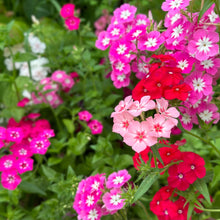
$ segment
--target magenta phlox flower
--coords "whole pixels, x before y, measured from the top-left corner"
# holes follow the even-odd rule
[[[133,122],[133,116],[129,113],[127,111],[123,111],[123,112],[116,114],[114,114],[114,118],[113,122],[114,122],[112,130],[113,132],[118,133],[119,133],[123,138],[126,133],[129,125],[132,120]]]
[[[65,20],[65,25],[68,29],[69,30],[75,30],[79,29],[80,19],[80,18],[73,16],[69,17]]]
[[[111,40],[113,40],[113,41],[118,39],[124,34],[125,30],[124,26],[123,25],[119,23],[120,24],[110,24],[107,29],[107,31],[109,34]]]
[[[92,114],[89,112],[85,110],[84,111],[80,111],[78,114],[79,118],[79,120],[89,122],[92,117]]]
[[[101,122],[97,120],[91,120],[88,124],[89,129],[90,127],[91,133],[95,135],[96,134],[101,134],[103,129],[103,126]]]
[[[142,25],[149,26],[151,22],[150,21],[145,14],[137,14],[135,20],[135,25],[137,26]]]
[[[141,102],[137,101],[133,102],[133,103],[129,108],[128,112],[135,117],[139,116],[142,112],[150,110],[155,109],[155,102],[152,100],[150,100],[150,96],[143,96],[140,101]]]
[[[111,80],[113,81],[113,85],[117,88],[125,87],[129,86],[130,82],[130,72],[125,74],[125,73],[120,74],[116,74],[113,70],[111,73]]]
[[[112,41],[111,40],[110,34],[106,31],[103,31],[99,33],[98,38],[96,41],[95,45],[98,49],[102,50],[106,50],[111,44]]]
[[[147,76],[149,73],[150,63],[149,65],[150,58],[146,58],[145,56],[140,56],[140,59],[135,59],[132,63],[131,67],[132,71],[136,73],[136,77],[139,79],[143,79],[143,78],[147,77]]]
[[[169,11],[166,15],[164,22],[164,26],[168,28],[173,25],[174,25],[175,22],[179,21],[179,19],[183,19],[186,17],[184,16],[178,11]]]
[[[31,158],[26,158],[22,157],[24,158],[20,158],[17,160],[16,167],[16,168],[19,174],[21,174],[25,172],[33,170],[33,166],[34,160]]]
[[[189,130],[191,130],[193,128],[193,124],[198,124],[198,120],[196,114],[195,116],[195,112],[190,109],[182,107],[179,107],[179,109],[181,113],[181,115],[179,117],[181,123],[184,129]]]
[[[20,143],[22,141],[23,137],[22,129],[18,127],[9,127],[11,128],[7,128],[6,135],[6,140],[10,142]]]
[[[0,140],[5,140],[6,138],[6,128],[2,127],[0,127]]]
[[[167,1],[163,2],[161,7],[163,11],[180,11],[182,8],[184,11],[189,4],[190,0],[165,0]]]
[[[67,18],[73,16],[74,14],[75,5],[70,3],[68,3],[64,5],[63,6],[60,11],[60,15],[64,18]]]
[[[108,180],[107,178],[106,186],[108,189],[115,188],[119,188],[125,184],[131,177],[127,170],[125,169],[123,170],[121,170],[117,172],[115,172],[109,175]]]
[[[218,15],[216,14],[214,10],[215,6],[214,2],[208,10],[206,10],[206,11],[203,15],[201,19],[205,22],[208,23],[220,23],[220,19]]]
[[[30,147],[31,151],[35,154],[45,154],[47,150],[50,145],[50,143],[48,139],[44,138],[33,138],[30,143]]]
[[[107,210],[113,211],[114,210],[118,210],[123,208],[125,204],[124,201],[125,200],[121,198],[121,190],[119,189],[112,189],[111,191],[104,194],[102,199]]]
[[[83,206],[82,208],[86,211],[88,211],[94,208],[97,202],[100,198],[100,194],[98,194],[94,192],[93,193],[88,191],[85,191],[82,196],[82,200]]]
[[[157,138],[148,134],[151,132],[153,125],[151,124],[147,121],[137,122],[139,121],[131,121],[128,127],[128,131],[127,132],[124,136],[124,140],[123,141],[128,145],[132,147],[132,148],[135,152],[139,153],[144,150],[147,146],[152,146],[157,143]]]
[[[47,129],[43,130],[43,132],[39,134],[39,137],[46,138],[47,139],[55,136],[54,130],[52,129]]]
[[[131,29],[126,38],[130,41],[133,41],[140,38],[140,36],[145,35],[147,33],[146,28],[148,26],[144,25],[137,25],[139,26],[135,26]]]
[[[128,4],[124,4],[119,7],[121,8],[117,8],[114,12],[114,15],[118,21],[118,22],[123,23],[133,21],[133,19],[134,19],[137,8]]]
[[[113,70],[116,75],[126,74],[130,72],[130,64],[122,61],[120,60],[116,60],[118,61],[115,61],[112,65]]]
[[[16,189],[16,187],[20,184],[21,180],[21,177],[17,174],[16,170],[12,169],[13,170],[9,170],[2,172],[1,177],[1,182],[3,187],[7,189],[12,190]]]
[[[219,34],[213,31],[201,30],[197,30],[193,35],[192,41],[191,39],[189,42],[188,47],[188,51],[190,55],[194,55],[196,59],[197,59],[200,61],[206,60],[210,57],[212,57],[218,54],[219,52],[219,47],[217,43],[219,42]]]
[[[33,153],[30,148],[29,143],[30,142],[26,140],[22,140],[22,142],[18,144],[14,144],[10,147],[10,151],[12,152],[14,156],[21,158],[22,157],[30,157],[34,154]]]
[[[4,171],[9,170],[16,169],[16,162],[17,164],[16,157],[13,155],[5,155],[1,157],[0,160],[0,171]]]
[[[95,193],[97,195],[101,195],[103,190],[104,190],[105,177],[104,174],[96,174],[95,176],[91,176],[87,178],[87,191],[92,192],[90,193]]]

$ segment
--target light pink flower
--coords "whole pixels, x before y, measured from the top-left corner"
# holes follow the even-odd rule
[[[152,124],[151,124],[147,121],[142,121],[141,123],[137,121],[131,121],[129,125],[127,133],[124,136],[124,140],[123,140],[127,145],[131,146],[134,151],[138,153],[139,153],[144,150],[147,146],[152,146],[157,143],[157,138],[149,135],[149,133],[152,129]]]
[[[79,120],[86,121],[86,122],[90,121],[91,117],[92,119],[92,114],[89,112],[85,110],[86,111],[82,111],[78,113],[79,119]]]
[[[21,180],[20,176],[19,176],[15,170],[10,170],[2,172],[1,177],[1,182],[3,187],[7,189],[12,190],[16,189],[16,187],[20,184]]]
[[[117,172],[115,172],[109,175],[108,180],[107,178],[106,186],[108,189],[115,188],[119,188],[125,184],[131,177],[127,170],[125,169],[123,170],[121,170]]]
[[[56,70],[56,71],[52,73],[51,78],[53,81],[60,83],[62,83],[64,78],[66,77],[66,72],[61,70]],[[48,82],[46,83],[44,84],[46,84],[50,83]]]
[[[88,127],[91,129],[91,133],[95,135],[96,134],[101,134],[103,129],[103,125],[97,120],[92,120],[88,123]]]

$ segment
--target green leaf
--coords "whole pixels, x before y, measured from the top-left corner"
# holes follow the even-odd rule
[[[0,76],[0,82],[10,82],[11,81],[8,74],[1,73]]]
[[[158,158],[162,165],[164,166],[164,163],[160,155],[156,145],[155,145],[150,148],[152,149],[154,156],[155,154],[156,158]]]
[[[19,52],[15,54],[13,58],[14,58],[13,61],[16,62],[26,62],[37,59],[37,56],[35,54],[27,52],[25,53],[19,53]]]
[[[2,110],[0,114],[2,117],[9,118],[13,117],[18,123],[24,115],[25,113],[25,109],[18,107],[9,107],[11,108],[6,108]]]
[[[197,22],[198,24],[200,20],[203,15],[211,6],[214,2],[211,0],[206,0],[205,2],[204,0],[204,5],[202,9],[199,14]]]
[[[75,173],[71,166],[69,164],[67,171],[67,179],[71,179],[74,175],[75,177]]]
[[[211,206],[211,202],[209,193],[207,185],[204,180],[205,179],[200,179],[198,178],[193,184],[196,189],[201,193],[208,202]]]
[[[63,119],[63,122],[66,127],[68,132],[71,134],[74,132],[75,128],[72,120],[67,119]]]
[[[123,155],[119,155],[117,159],[114,163],[114,167],[119,169],[123,169],[128,167],[129,166],[133,165],[133,161],[132,156],[125,154],[121,154]]]
[[[187,215],[187,220],[189,220],[191,218],[194,208],[194,203],[191,202],[190,201],[188,210]]]
[[[44,191],[32,181],[33,182],[24,181],[23,180],[19,186],[19,188],[23,191],[30,193],[40,194],[41,195],[46,196],[46,192]]]
[[[144,193],[146,193],[151,186],[152,186],[154,182],[158,179],[159,175],[158,173],[153,172],[151,173],[143,180],[135,194],[133,199],[132,202],[133,203],[142,197]]]
[[[48,166],[52,166],[60,163],[61,161],[62,163],[63,158],[51,157],[48,159]]]
[[[56,171],[51,168],[47,167],[44,165],[40,166],[42,167],[42,170],[46,177],[50,180],[54,180],[56,175]]]

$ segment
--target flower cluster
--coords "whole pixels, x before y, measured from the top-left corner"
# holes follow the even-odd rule
[[[156,104],[154,100],[150,100],[150,96],[144,96],[139,100],[134,101],[131,96],[128,96],[115,107],[115,111],[111,115],[113,118],[114,125],[113,126],[113,132],[118,133],[124,138],[123,140],[127,145],[131,146],[133,150],[139,153],[148,147],[155,145],[158,141],[158,138],[162,137],[169,138],[171,133],[171,129],[178,124],[178,120],[175,118],[179,117],[179,113],[175,107],[168,107],[168,101],[163,98],[156,99]],[[156,110],[154,117],[150,116],[144,119],[144,113],[150,110]],[[137,118],[139,115],[141,118],[141,122]]]
[[[103,129],[103,125],[99,121],[94,119],[92,120],[91,121],[92,116],[93,115],[89,112],[85,110],[83,111],[82,111],[78,113],[79,118],[79,120],[84,121],[85,121],[90,129],[92,134],[94,135],[97,134],[101,134]]]
[[[74,202],[73,207],[78,214],[78,219],[85,220],[89,219],[92,220],[97,220],[101,219],[101,216],[112,214],[123,208],[125,204],[124,200],[121,195],[125,191],[123,186],[132,177],[129,175],[127,170],[120,170],[109,175],[106,181],[105,174],[98,174],[94,176],[91,176],[83,180],[79,183]]]
[[[44,57],[38,56],[38,58],[31,61],[30,62],[31,73],[30,75],[28,63],[26,62],[15,62],[15,65],[14,65],[17,70],[19,70],[19,75],[22,76],[26,76],[30,77],[31,76],[33,80],[37,81],[41,80],[47,76],[49,71],[50,71],[50,67],[44,66],[49,63],[48,59]],[[12,71],[14,67],[13,66],[13,61],[12,56],[13,56],[17,53],[23,53],[25,52],[24,45],[22,44],[18,44],[13,46],[10,50],[7,48],[4,49],[4,55],[6,58],[4,61],[6,68],[10,71]],[[32,33],[28,35],[28,42],[31,49],[34,54],[39,55],[44,53],[46,48],[46,44],[42,42],[39,38],[35,36]]]
[[[0,148],[6,149],[5,150],[5,155],[0,158],[0,171],[2,172],[1,177],[1,182],[4,188],[6,188],[10,190],[14,190],[21,182],[21,177],[17,174],[21,174],[28,171],[32,171],[34,161],[31,157],[35,154],[46,154],[47,150],[50,145],[49,138],[54,136],[54,131],[50,127],[50,125],[48,121],[44,119],[40,119],[36,120],[40,115],[36,113],[32,113],[27,116],[22,118],[21,122],[16,122],[12,117],[8,123],[7,128],[0,127]],[[8,152],[11,154],[6,154]]]
[[[65,20],[65,25],[68,29],[69,30],[77,30],[79,28],[80,20],[79,18],[74,16],[75,5],[70,3],[67,3],[69,4],[65,4],[61,9],[60,12],[61,18],[62,16]]]

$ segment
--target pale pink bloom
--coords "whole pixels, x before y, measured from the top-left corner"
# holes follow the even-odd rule
[[[65,21],[65,24],[67,28],[67,29],[73,31],[71,30],[75,30],[79,29],[80,19],[78,17],[70,16],[72,17],[68,17]]]
[[[30,147],[31,151],[35,154],[44,154],[46,153],[49,146],[50,146],[50,142],[45,138],[33,138],[30,143]]]
[[[112,113],[111,116],[111,117],[115,117],[116,114],[121,113],[129,109],[129,107],[133,104],[133,100],[131,95],[126,97],[125,98],[125,99],[120,101],[118,105],[116,106],[114,110],[116,111]]]
[[[72,88],[75,83],[71,76],[67,75],[66,75],[64,79],[63,78],[62,87],[64,92],[69,92],[71,88]]]
[[[118,22],[123,23],[132,21],[134,19],[137,8],[128,4],[124,4],[119,7],[121,8],[117,8],[114,12],[114,15],[118,21]]]
[[[95,45],[98,49],[103,50],[105,50],[110,46],[111,42],[110,34],[106,31],[103,31],[99,33],[98,38],[96,41]]]
[[[141,102],[137,101],[133,102],[133,103],[129,108],[128,112],[135,117],[139,116],[141,113],[152,109],[155,109],[155,102],[152,100],[150,100],[150,96],[143,96],[140,101]]]
[[[5,155],[1,157],[0,160],[0,171],[4,171],[9,170],[16,169],[16,157],[13,155]]]
[[[197,117],[190,109],[182,107],[179,107],[179,109],[182,114],[180,114],[179,118],[182,125],[184,129],[189,130],[191,130],[193,128],[193,124],[198,124],[198,120]]]
[[[135,20],[135,25],[138,25],[136,26],[141,25],[149,26],[150,25],[150,21],[145,14],[137,14]]]
[[[20,158],[17,160],[16,167],[16,168],[19,174],[21,174],[25,172],[33,170],[33,166],[34,160],[31,158],[26,158],[22,157],[24,158]]]
[[[74,14],[75,5],[70,3],[65,4],[63,7],[62,7],[60,11],[60,15],[64,18],[67,18],[73,16]]]
[[[194,55],[196,59],[197,59],[200,61],[206,60],[210,57],[212,57],[218,54],[219,52],[219,47],[218,45],[219,37],[218,33],[211,31],[201,30],[197,30],[193,35],[192,41],[191,39],[189,42],[188,47],[188,51],[190,55]]]
[[[133,122],[133,116],[126,111],[124,111],[121,113],[114,114],[114,122],[112,130],[113,132],[118,133],[119,133],[123,138],[126,133],[129,125],[132,120]]]
[[[112,70],[111,76],[112,82],[113,80],[113,85],[118,89],[122,87],[126,87],[129,86],[130,82],[130,72],[126,74],[125,73],[119,74],[117,74],[113,71]]]
[[[161,36],[160,32],[156,31],[153,31],[148,34],[141,36],[138,42],[138,49],[140,49],[142,51],[146,50],[150,51],[154,51],[158,49],[160,45],[164,42],[164,40],[163,36]]]
[[[125,184],[131,177],[131,176],[125,168],[124,170],[120,170],[117,172],[115,172],[109,175],[108,180],[107,178],[106,186],[108,189],[115,188],[119,188]]]
[[[10,170],[2,172],[1,177],[1,182],[3,187],[7,189],[12,190],[16,189],[16,187],[20,184],[21,180],[20,176],[18,175],[17,174],[16,170]]]
[[[111,191],[104,194],[102,198],[102,199],[107,210],[113,211],[114,210],[119,210],[123,208],[125,204],[124,199],[121,198],[121,190],[119,189],[112,189]]]
[[[91,133],[95,135],[96,134],[101,134],[103,129],[103,125],[97,120],[91,120],[88,124],[89,129],[90,127]]]
[[[172,121],[175,126],[178,124],[178,120],[174,118],[178,118],[180,115],[179,111],[174,107],[172,107],[168,108],[169,103],[166,99],[162,98],[158,99],[156,99],[156,107],[161,115],[162,115],[171,121]]]
[[[84,121],[89,122],[92,117],[92,114],[89,112],[85,110],[83,111],[82,111],[78,113],[79,119],[80,120]]]
[[[152,126],[152,128],[149,134],[158,138],[161,137],[170,138],[171,130],[174,126],[173,122],[162,115],[158,114],[156,114],[155,113],[154,118],[150,117],[147,118],[147,122],[149,122]]]
[[[122,36],[124,34],[125,30],[124,26],[121,24],[115,24],[117,25],[112,24],[108,26],[107,31],[109,34],[111,40],[116,40],[120,38],[120,36]]]
[[[95,28],[101,31],[103,31],[105,28],[107,24],[107,21],[105,16],[101,16],[98,20],[96,20],[94,24]]]
[[[189,4],[190,0],[165,0],[167,1],[163,2],[161,7],[163,11],[180,11],[182,9],[184,10]]]
[[[144,150],[147,146],[152,146],[157,143],[157,138],[150,135],[149,133],[152,129],[152,126],[154,126],[147,121],[142,121],[141,123],[137,121],[131,121],[129,125],[127,133],[124,135],[124,139],[123,141],[128,145],[132,147],[132,149],[138,153],[139,153]]]

